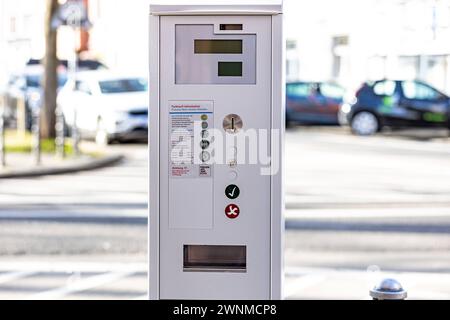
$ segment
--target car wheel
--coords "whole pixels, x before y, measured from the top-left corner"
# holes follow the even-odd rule
[[[64,137],[72,137],[72,127],[68,124],[64,115],[62,117],[63,125]]]
[[[287,118],[286,117],[285,123],[285,127],[287,128],[291,128],[293,126],[292,121],[291,121]]]
[[[65,137],[71,137],[72,135],[72,128],[66,121],[65,117],[63,118],[64,124],[64,133]]]
[[[100,118],[98,121],[96,133],[95,137],[95,141],[98,145],[102,146],[106,146],[110,144],[112,141],[110,137],[107,132],[102,120]]]
[[[351,121],[351,126],[352,132],[358,135],[363,136],[368,136],[373,135],[378,132],[380,128],[380,124],[378,119],[373,113],[366,111],[361,111],[354,116]]]

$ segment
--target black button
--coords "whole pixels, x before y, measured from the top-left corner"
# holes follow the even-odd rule
[[[230,199],[234,199],[238,198],[240,194],[240,190],[238,186],[234,185],[230,185],[226,188],[225,192],[226,196]]]

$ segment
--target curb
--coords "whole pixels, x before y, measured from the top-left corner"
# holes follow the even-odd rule
[[[56,175],[61,175],[65,174],[74,173],[86,171],[90,171],[107,167],[114,165],[124,160],[126,156],[120,155],[113,155],[111,156],[106,156],[99,159],[94,159],[85,163],[59,167],[55,168],[39,168],[6,173],[0,174],[0,180],[3,179],[29,178],[36,177]]]

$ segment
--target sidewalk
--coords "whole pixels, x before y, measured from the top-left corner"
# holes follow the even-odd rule
[[[80,148],[83,153],[78,156],[68,156],[64,159],[54,154],[41,153],[41,163],[36,166],[34,156],[29,153],[6,153],[6,167],[0,169],[0,179],[23,178],[50,175],[64,174],[97,169],[115,164],[123,160],[124,156],[120,154],[108,152],[94,148],[93,143],[81,143]]]

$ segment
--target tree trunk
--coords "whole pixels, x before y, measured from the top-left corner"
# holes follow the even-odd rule
[[[57,30],[53,29],[51,25],[52,19],[59,7],[58,0],[46,0],[45,32],[46,51],[44,61],[44,98],[41,113],[41,138],[55,138],[55,127],[56,117],[55,113],[58,84],[58,79],[57,70],[58,66],[57,49]]]

